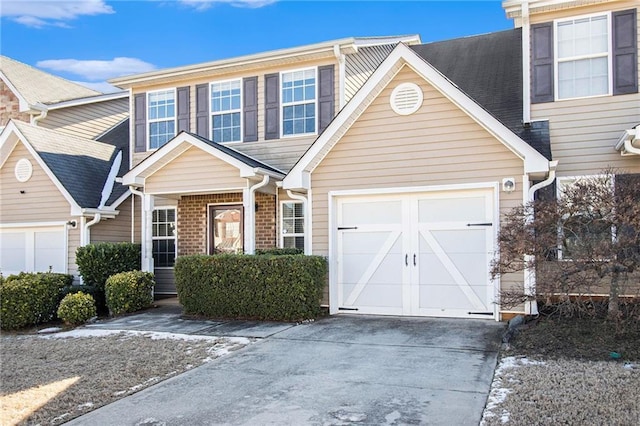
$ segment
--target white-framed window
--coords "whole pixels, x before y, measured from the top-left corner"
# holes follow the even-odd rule
[[[317,75],[316,68],[298,70],[281,73],[281,98],[282,136],[286,136],[308,134],[316,133],[317,123]]]
[[[219,143],[228,142],[238,142],[242,140],[241,127],[242,113],[242,80],[238,79],[233,80],[210,83],[211,109],[211,130],[212,140]]]
[[[286,248],[296,248],[304,250],[304,203],[297,201],[283,201],[281,204],[281,247]]]
[[[558,244],[557,251],[559,260],[571,260],[575,258],[575,252],[579,250],[579,245],[591,240],[591,242],[598,241],[603,242],[607,240],[613,240],[615,237],[615,231],[606,219],[602,215],[608,212],[599,210],[596,205],[593,208],[589,207],[579,211],[573,211],[570,216],[566,214],[560,219],[561,221],[558,227]],[[558,200],[565,196],[566,192],[582,180],[588,180],[605,179],[603,175],[595,176],[584,176],[558,177],[556,181],[557,193]],[[612,195],[614,192],[614,182],[607,179],[605,183],[609,188]],[[570,209],[574,210],[575,206]]]
[[[152,219],[152,239],[153,247],[152,251],[154,262],[154,267],[162,268],[163,267],[173,267],[175,262],[176,254],[176,209],[171,207],[167,209],[166,207],[154,209]]]
[[[148,149],[153,150],[157,149],[164,145],[167,141],[174,137],[176,133],[176,89],[147,92],[147,114],[148,136]]]
[[[612,74],[610,20],[610,14],[606,13],[555,21],[556,79],[556,92],[558,100],[606,95],[611,94]]]

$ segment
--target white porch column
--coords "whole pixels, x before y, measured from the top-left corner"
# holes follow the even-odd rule
[[[143,214],[142,245],[142,271],[149,272],[154,272],[153,251],[153,242],[152,238],[153,234],[153,219],[154,199],[153,195],[144,194],[143,199]]]

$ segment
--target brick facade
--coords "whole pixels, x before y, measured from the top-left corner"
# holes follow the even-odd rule
[[[212,204],[218,204],[233,203],[242,204],[242,193],[191,195],[181,197],[178,203],[177,216],[178,255],[203,254],[208,253],[207,240],[208,227],[207,220],[207,205]],[[256,248],[270,248],[276,246],[276,197],[270,194],[256,193],[256,202],[259,209],[256,213]]]
[[[30,115],[19,111],[19,101],[17,97],[1,79],[0,81],[0,126],[5,126],[10,119],[21,120],[19,121],[30,122]]]

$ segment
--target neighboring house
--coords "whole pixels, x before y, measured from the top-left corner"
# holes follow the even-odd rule
[[[502,213],[536,196],[536,191],[566,177],[594,174],[611,164],[627,173],[640,173],[636,127],[640,119],[638,86],[637,1],[505,1],[506,12],[517,22],[513,30],[422,45],[406,39],[391,49],[391,39],[376,39],[366,48],[358,38],[113,79],[111,83],[132,92],[132,168],[122,181],[143,198],[143,267],[156,272],[162,292],[173,292],[172,269],[175,256],[197,253],[244,252],[271,246],[304,248],[305,253],[328,256],[330,272],[326,298],[330,312],[444,316],[502,319],[519,312],[536,313],[535,302],[506,313],[496,302],[499,290],[516,286],[533,291],[533,274],[515,274],[492,281],[488,273]]]
[[[0,272],[5,275],[22,271],[47,271],[66,272],[76,275],[75,251],[78,246],[97,241],[132,241],[132,201],[129,189],[115,182],[116,176],[122,176],[129,168],[129,147],[128,92],[103,94],[41,71],[6,57],[0,57],[0,125],[3,129],[0,135]]]

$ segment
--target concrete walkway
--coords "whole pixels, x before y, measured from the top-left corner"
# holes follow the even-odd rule
[[[490,321],[360,316],[335,316],[304,324],[198,321],[181,319],[179,313],[158,310],[94,325],[98,327],[215,335],[230,335],[264,338],[260,342],[139,392],[72,421],[70,425],[341,425],[353,424],[382,425],[418,424],[441,425],[478,425],[488,395],[504,325]]]

